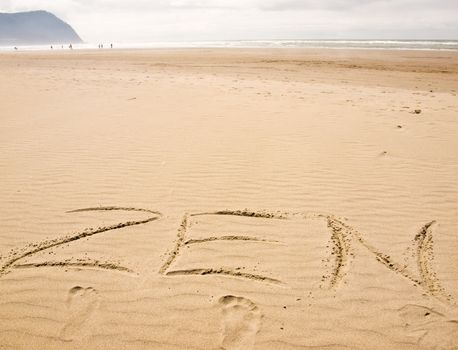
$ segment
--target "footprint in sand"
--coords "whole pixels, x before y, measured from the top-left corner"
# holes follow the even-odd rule
[[[247,350],[252,349],[254,345],[256,335],[259,331],[261,324],[262,315],[258,307],[251,301],[245,298],[228,295],[221,298],[220,297],[219,304],[222,310],[223,318],[223,338],[221,348],[225,350],[236,350],[240,349]]]
[[[93,318],[94,311],[99,307],[99,296],[96,290],[91,287],[85,288],[77,286],[70,289],[67,300],[68,320],[62,330],[60,335],[61,339],[65,341],[82,340],[90,334]]]

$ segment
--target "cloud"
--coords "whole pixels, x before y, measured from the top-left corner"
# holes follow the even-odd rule
[[[263,10],[275,11],[298,10],[313,10],[318,9],[336,11],[349,11],[356,7],[364,7],[375,2],[391,2],[391,0],[368,0],[364,1],[358,0],[323,0],[319,1],[313,0],[267,0],[258,2],[258,7]]]
[[[197,10],[220,9],[230,9],[243,8],[245,3],[239,1],[221,0],[153,0],[137,0],[133,1],[117,0],[96,0],[92,1],[82,0],[73,0],[72,2],[84,8],[95,8],[101,10],[109,10],[135,12],[140,11],[159,11],[182,10]]]

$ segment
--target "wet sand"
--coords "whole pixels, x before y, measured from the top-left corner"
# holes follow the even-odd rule
[[[458,175],[458,52],[330,50],[190,49],[186,50],[118,50],[58,52],[22,52],[0,55],[0,349],[458,349]]]

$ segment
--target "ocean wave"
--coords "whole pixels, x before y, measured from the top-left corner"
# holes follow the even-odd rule
[[[161,42],[139,43],[114,43],[114,48],[121,49],[138,49],[161,48],[316,48],[339,49],[377,49],[400,50],[449,50],[453,51],[458,50],[458,40],[358,40],[354,39],[340,40],[333,39],[325,40],[241,40],[219,41]],[[32,45],[30,46],[18,46],[17,49],[23,51],[36,51],[51,50],[51,45]],[[73,49],[78,50],[94,50],[99,49],[99,44],[86,43],[73,45]],[[68,45],[62,45],[53,45],[53,50],[69,50]],[[0,51],[11,51],[15,49],[13,46],[0,46]],[[110,43],[105,43],[105,48],[110,48]]]

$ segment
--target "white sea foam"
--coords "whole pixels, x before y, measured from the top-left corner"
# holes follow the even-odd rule
[[[161,42],[139,43],[113,43],[115,49],[137,49],[160,48],[322,48],[345,49],[370,49],[403,50],[458,50],[458,40],[261,40],[239,41],[234,40],[232,41],[215,41]],[[32,46],[17,46],[17,49],[23,51],[34,51],[51,50],[51,45],[34,45]],[[72,45],[74,50],[86,50],[99,49],[98,44],[89,43]],[[62,45],[53,45],[53,50],[68,50],[70,45]],[[0,46],[0,51],[10,51],[14,50],[14,46]],[[104,43],[104,49],[110,48],[110,43]]]

